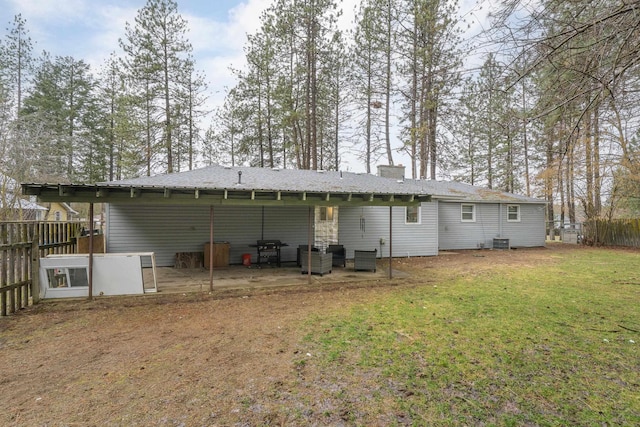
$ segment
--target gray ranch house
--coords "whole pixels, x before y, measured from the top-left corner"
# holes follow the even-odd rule
[[[499,247],[532,247],[545,245],[545,201],[458,183],[408,179],[404,178],[404,167],[380,166],[377,175],[334,171],[319,171],[220,166],[216,165],[191,171],[88,185],[60,184],[23,184],[23,192],[45,201],[106,203],[106,250],[111,253],[154,252],[158,266],[174,266],[177,253],[202,251],[208,241],[229,242],[229,263],[240,265],[248,254],[254,255],[257,240],[278,240],[288,245],[281,247],[281,262],[296,262],[298,246],[310,244],[322,249],[334,244],[344,245],[347,259],[353,258],[355,250],[376,250],[378,257],[434,256],[441,250],[471,249]]]

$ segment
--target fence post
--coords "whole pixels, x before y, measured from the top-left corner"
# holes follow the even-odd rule
[[[32,240],[31,253],[32,268],[31,287],[31,292],[32,300],[33,304],[37,304],[40,299],[40,292],[39,269],[39,258],[40,260],[39,245],[37,235],[34,235]]]

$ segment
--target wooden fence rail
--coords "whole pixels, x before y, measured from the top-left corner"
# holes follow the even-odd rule
[[[26,307],[30,304],[37,303],[39,296],[37,291],[38,287],[39,258],[51,254],[75,253],[77,248],[77,239],[83,228],[83,222],[43,222],[27,221],[25,222],[0,222],[0,316],[5,316]]]
[[[584,225],[584,243],[592,245],[628,246],[631,247],[640,247],[640,219],[621,219],[615,220],[598,219],[587,221]]]

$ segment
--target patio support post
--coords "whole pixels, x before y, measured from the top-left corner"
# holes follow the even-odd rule
[[[312,205],[309,205],[308,210],[308,237],[307,264],[307,268],[308,284],[311,284],[311,251],[312,243],[311,245],[312,233]]]
[[[88,271],[88,299],[91,300],[93,291],[93,272],[94,250],[94,224],[93,220],[94,214],[94,203],[89,203],[89,248]]]
[[[392,250],[393,242],[392,223],[392,218],[393,206],[389,206],[389,279],[392,279]]]
[[[209,255],[209,291],[213,293],[213,266],[214,252],[213,254],[214,248],[214,208],[212,204],[210,207],[210,232]]]
[[[40,282],[39,278],[40,262],[39,240],[38,231],[38,226],[34,224],[32,237],[31,256],[31,293],[33,304],[37,304],[40,300]]]

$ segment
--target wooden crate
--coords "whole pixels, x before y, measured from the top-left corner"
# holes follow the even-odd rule
[[[203,252],[177,252],[174,268],[203,268]]]
[[[230,244],[227,242],[214,242],[213,247],[213,267],[224,267],[229,265],[229,260]],[[209,269],[210,259],[210,244],[206,243],[204,246],[204,263],[205,269]]]
[[[93,253],[105,253],[105,246],[104,244],[105,240],[103,234],[93,235]],[[77,254],[89,254],[89,236],[83,236],[77,238]]]

